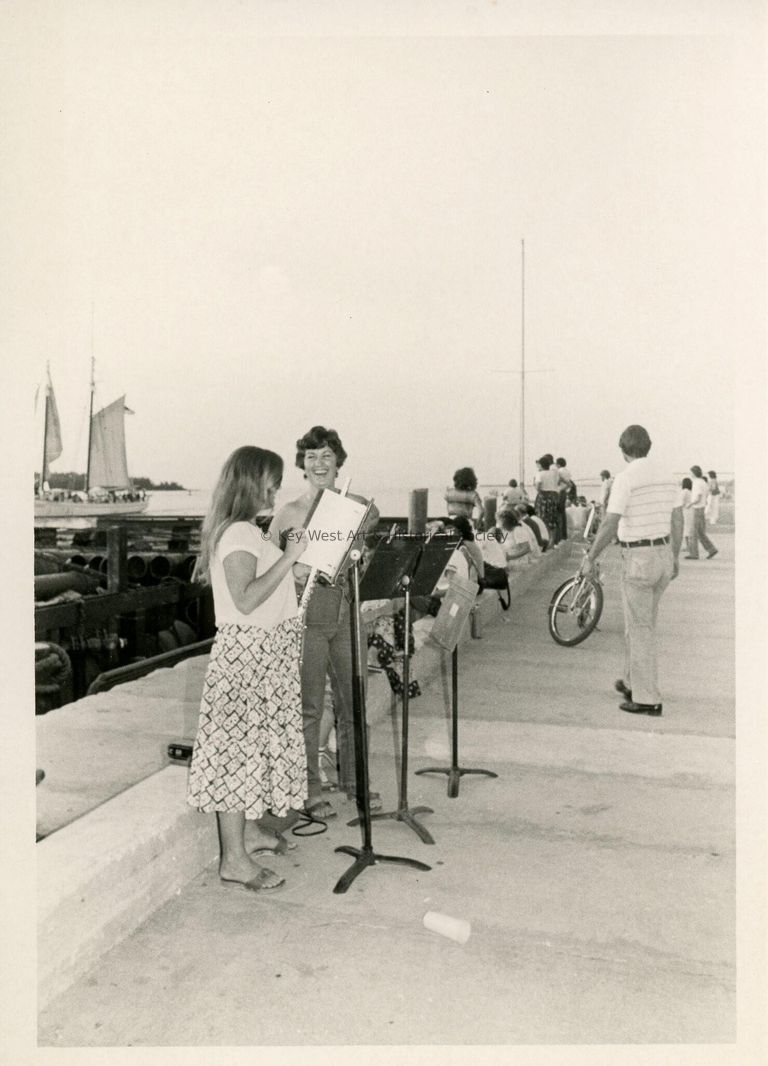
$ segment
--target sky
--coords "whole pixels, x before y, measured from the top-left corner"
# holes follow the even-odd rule
[[[29,425],[28,468],[40,469],[41,435],[32,415],[34,392],[50,363],[65,447],[53,470],[84,469],[91,354],[96,360],[97,404],[126,393],[130,473],[208,489],[230,451],[245,442],[270,447],[284,456],[290,481],[295,441],[314,423],[336,427],[347,447],[352,488],[443,485],[458,466],[472,465],[482,484],[504,483],[521,469],[521,370],[525,361],[524,477],[543,451],[565,456],[577,481],[620,463],[616,440],[626,424],[641,422],[675,471],[692,465],[734,471],[735,369],[755,366],[753,384],[763,382],[763,97],[755,4],[639,5],[556,5],[423,5],[406,20],[402,5],[356,5],[334,20],[328,7],[264,3],[31,3],[15,8],[7,133],[12,168],[6,226],[13,267],[4,302],[3,361],[20,368],[17,417]]]

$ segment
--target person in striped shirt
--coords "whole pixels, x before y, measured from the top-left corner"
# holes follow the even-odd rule
[[[646,428],[632,424],[620,435],[619,446],[627,467],[614,477],[604,519],[580,569],[581,574],[588,575],[596,558],[614,539],[618,539],[622,552],[622,596],[625,626],[625,668],[623,677],[615,681],[615,689],[625,697],[619,709],[631,713],[659,716],[663,713],[657,675],[656,623],[660,599],[669,582],[678,575],[683,528],[682,495],[678,480],[665,469],[649,458],[651,440]]]

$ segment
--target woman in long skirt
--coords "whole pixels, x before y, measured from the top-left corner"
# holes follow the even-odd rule
[[[197,734],[190,767],[187,802],[200,810],[217,814],[221,852],[219,872],[221,881],[252,890],[278,888],[285,879],[254,861],[244,845],[245,819],[260,819],[267,811],[279,817],[302,807],[307,795],[306,755],[303,736],[299,662],[299,626],[292,566],[306,548],[302,529],[291,533],[283,553],[255,524],[256,514],[272,506],[282,478],[283,462],[277,454],[250,445],[236,450],[223,467],[201,535],[201,550],[196,577],[212,586],[217,632],[205,678]],[[254,848],[254,853],[282,850],[263,832],[263,846]]]
[[[536,514],[543,520],[550,532],[552,546],[561,540],[558,515],[560,489],[564,486],[558,470],[554,465],[554,461],[551,454],[547,453],[536,461],[537,472],[533,479],[537,492],[534,504]]]

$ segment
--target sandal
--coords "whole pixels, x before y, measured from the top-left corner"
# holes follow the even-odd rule
[[[230,886],[239,886],[249,891],[270,890],[277,889],[285,884],[285,878],[280,878],[276,884],[267,884],[266,881],[271,878],[277,877],[276,873],[264,866],[255,877],[246,882],[220,877],[220,882],[225,885]]]
[[[324,821],[337,816],[337,813],[328,801],[320,799],[311,804],[307,803],[304,809],[306,814],[312,819],[318,821]]]

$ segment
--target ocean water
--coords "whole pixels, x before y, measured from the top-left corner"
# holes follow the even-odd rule
[[[205,514],[210,502],[210,491],[197,490],[152,491],[148,498],[147,515],[168,516],[201,516]],[[365,486],[363,490],[373,498],[381,515],[388,517],[407,517],[410,487],[371,487]],[[734,478],[732,474],[720,476],[720,486],[724,493],[721,503],[721,510],[724,521],[732,521],[735,492]],[[443,498],[447,485],[428,487],[428,516],[437,517],[445,513]],[[579,494],[590,501],[599,499],[602,484],[599,478],[585,479],[575,478]],[[495,493],[502,494],[507,485],[478,485],[478,491],[481,497]],[[277,501],[278,508],[294,495],[286,490],[279,495]],[[536,494],[530,484],[527,488],[531,498]]]
[[[205,514],[210,502],[210,492],[203,490],[179,490],[175,491],[154,491],[150,493],[146,514],[162,516],[195,516]],[[377,490],[366,486],[365,491],[373,498],[380,513],[388,517],[407,517],[410,487],[397,488],[388,487]],[[443,498],[447,485],[428,487],[428,515],[436,517],[445,513]],[[577,482],[579,493],[590,500],[599,496],[600,479],[592,481]],[[504,491],[507,485],[480,485],[477,490],[481,496]],[[282,493],[277,500],[278,508],[290,498],[291,493]],[[533,490],[529,487],[529,491],[533,496]]]

